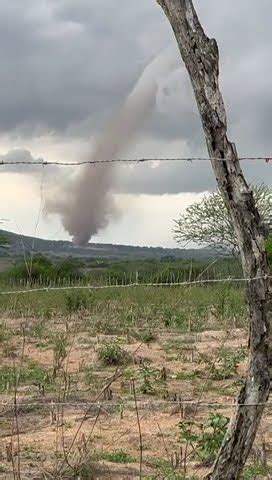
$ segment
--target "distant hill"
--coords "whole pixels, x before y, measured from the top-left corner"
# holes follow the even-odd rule
[[[35,238],[34,243],[34,252],[43,254],[53,257],[70,257],[85,258],[122,259],[126,260],[141,259],[152,259],[167,257],[187,259],[195,258],[199,260],[214,257],[214,252],[208,249],[189,249],[133,246],[109,244],[89,243],[86,247],[74,246],[70,241],[52,240],[48,240]],[[0,231],[0,256],[19,257],[25,253],[27,255],[31,253],[33,241],[32,237],[17,234],[3,230]],[[1,237],[7,240],[8,245],[3,244]]]

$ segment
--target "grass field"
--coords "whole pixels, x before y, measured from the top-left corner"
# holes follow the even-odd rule
[[[219,448],[232,412],[232,405],[242,383],[247,363],[247,313],[244,290],[241,285],[219,284],[184,287],[138,287],[92,291],[76,289],[71,291],[49,291],[0,296],[0,354],[1,358],[0,389],[2,403],[0,407],[1,442],[0,479],[81,479],[106,478],[123,479],[130,478],[182,480],[200,479],[208,472]],[[272,444],[272,408],[267,406],[261,428],[244,475],[244,479],[271,478]]]

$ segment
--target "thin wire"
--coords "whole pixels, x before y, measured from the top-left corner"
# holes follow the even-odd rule
[[[49,286],[23,290],[1,291],[0,295],[10,295],[25,294],[46,291],[44,292],[55,291],[78,290],[90,290],[119,289],[141,287],[178,287],[194,285],[198,285],[220,283],[231,283],[250,282],[259,280],[263,280],[272,279],[272,276],[266,276],[260,276],[249,278],[234,278],[230,277],[219,279],[206,279],[202,280],[190,281],[171,283],[136,283],[126,284],[104,285],[97,286],[91,285],[68,286],[60,287],[53,287]]]
[[[139,402],[139,407],[144,408],[157,405],[180,405],[189,406],[210,407],[220,407],[224,408],[231,407],[244,407],[267,406],[272,406],[272,401],[257,403],[249,403],[245,404],[232,402],[234,403],[210,402],[204,402],[180,400],[172,401],[163,400],[151,401],[143,401],[139,398],[137,398],[137,402]],[[93,406],[102,407],[109,407],[134,406],[135,402],[131,400],[125,400],[118,403],[111,403],[95,402],[91,403],[77,402],[56,402],[52,401],[39,403],[40,402],[18,403],[18,408],[29,407],[39,407],[50,408],[62,406],[70,407],[74,407],[89,408]],[[0,405],[4,407],[12,407],[15,405],[11,402],[2,401]]]
[[[158,161],[161,162],[182,162],[205,161],[230,161],[231,159],[216,157],[212,158],[206,157],[184,157],[172,158],[139,158],[135,159],[123,158],[100,160],[88,160],[73,162],[48,161],[41,159],[29,161],[20,160],[18,161],[1,160],[0,165],[37,165],[48,166],[52,165],[65,166],[96,165],[100,164],[117,163],[141,163]],[[272,157],[239,157],[238,160],[243,161],[247,160],[252,161],[264,161],[268,163],[272,161]]]

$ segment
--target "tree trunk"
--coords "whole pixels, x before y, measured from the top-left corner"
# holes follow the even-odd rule
[[[271,353],[271,340],[270,335],[271,311],[269,289],[269,270],[264,242],[264,229],[251,192],[242,172],[235,145],[228,140],[226,113],[218,82],[219,70],[219,53],[216,41],[207,37],[204,32],[194,8],[192,0],[157,0],[168,18],[174,32],[182,58],[189,73],[200,115],[213,170],[219,187],[229,212],[237,237],[240,250],[244,276],[250,279],[247,286],[247,293],[249,308],[250,336],[249,342],[250,352],[248,375],[239,395],[236,410],[230,424],[229,429],[211,473],[206,477],[213,480],[233,480],[239,478],[252,447],[266,402],[269,396],[270,384],[269,362]]]

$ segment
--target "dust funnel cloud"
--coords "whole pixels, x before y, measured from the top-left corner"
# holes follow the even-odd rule
[[[47,201],[47,212],[56,214],[60,216],[64,229],[71,235],[74,243],[81,245],[87,244],[91,237],[108,224],[109,220],[115,211],[113,196],[111,190],[114,180],[115,169],[113,164],[91,166],[89,165],[82,167],[77,177],[67,185],[61,187],[53,200]],[[119,111],[114,114],[112,120],[104,131],[96,140],[94,149],[87,160],[107,160],[116,158],[129,143],[135,134],[142,129],[145,119],[155,106],[158,87],[158,80],[172,72],[179,65],[177,52],[171,49],[167,49],[154,59],[145,69],[136,84]]]

